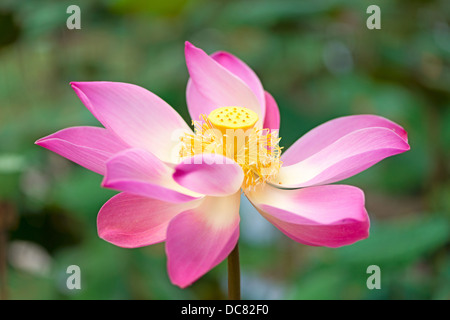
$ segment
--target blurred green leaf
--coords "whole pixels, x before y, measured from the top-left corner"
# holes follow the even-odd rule
[[[228,6],[225,12],[224,20],[230,23],[230,22],[244,24],[269,25],[279,21],[291,20],[308,17],[309,18],[315,15],[331,9],[336,6],[336,1],[333,0],[301,2],[293,0],[289,0],[287,1],[278,2],[270,1],[245,1],[239,2],[235,1],[232,5]]]
[[[310,274],[304,274],[301,279],[297,280],[295,283],[295,287],[292,292],[288,295],[288,299],[305,300],[323,300],[340,299],[340,292],[345,283],[345,277],[340,270],[332,269],[326,269],[324,270],[319,270]]]
[[[42,276],[35,275],[25,272],[18,270],[10,269],[8,275],[8,298],[12,300],[53,300],[59,298],[55,291],[51,278]]]
[[[88,217],[90,221],[95,222],[95,218],[102,205],[117,192],[112,190],[103,188],[100,186],[102,178],[101,176],[86,169],[81,167],[79,167],[68,173],[68,176],[62,177],[58,180],[52,188],[53,195],[52,199],[61,207],[83,218]]]
[[[22,155],[16,154],[0,154],[0,174],[4,174],[20,172],[25,169],[26,165],[26,163],[25,159]]]
[[[371,234],[368,239],[363,240],[355,244],[341,248],[336,251],[336,256],[341,263],[351,265],[364,265],[368,266],[373,264],[381,266],[400,266],[414,261],[427,254],[431,254],[435,250],[449,241],[450,235],[450,231],[448,221],[444,218],[429,216],[424,214],[414,220],[406,219],[375,224],[371,228]]]

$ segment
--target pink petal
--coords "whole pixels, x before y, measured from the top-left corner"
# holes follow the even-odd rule
[[[246,84],[252,91],[258,100],[260,106],[265,106],[266,102],[265,97],[265,93],[263,87],[259,78],[251,68],[245,63],[241,60],[235,56],[227,52],[219,51],[211,55],[212,58],[229,71],[236,76]]]
[[[238,191],[236,194],[226,197],[206,197],[198,207],[184,212],[172,219],[167,230],[166,251],[168,258],[168,270],[171,281],[182,288],[187,287],[226,258],[237,243],[239,235],[239,207],[240,195]]]
[[[265,106],[260,105],[258,99],[250,88],[238,77],[217,62],[202,50],[186,41],[185,51],[186,59],[186,63],[191,77],[187,87],[187,103],[192,120],[199,120],[200,113],[207,115],[216,108],[226,106],[236,106],[245,107],[254,111],[259,115],[260,119],[257,125],[261,126],[264,118]]]
[[[223,196],[233,194],[239,190],[243,182],[244,176],[243,170],[237,163],[230,159],[218,154],[200,154],[186,159],[175,167],[175,171],[173,177],[177,183],[186,188],[199,193],[214,196]]]
[[[133,194],[144,196],[170,202],[185,202],[194,200],[203,196],[187,189],[177,184],[172,177],[174,170],[148,151],[141,149],[128,149],[112,157],[106,164],[107,168],[105,176],[102,185],[104,187],[110,188]]]
[[[263,128],[268,129],[275,130],[279,130],[280,124],[280,114],[278,106],[275,100],[272,96],[272,95],[265,91],[265,101],[266,109],[265,118],[263,126]]]
[[[200,115],[209,115],[214,109],[218,108],[217,103],[212,99],[214,98],[207,97],[200,93],[199,89],[194,85],[191,79],[189,79],[187,84],[186,91],[186,100],[188,107],[189,113],[193,121],[202,121],[203,119]]]
[[[366,169],[387,157],[395,155],[406,151],[410,149],[408,143],[400,136],[392,130],[382,127],[372,127],[354,131],[340,138],[316,153],[297,163],[289,166],[283,166],[280,170],[278,180],[283,187],[300,187],[331,183],[345,179],[354,175]]]
[[[179,114],[160,98],[144,88],[131,84],[115,82],[73,82],[72,87],[85,105],[104,126],[112,131],[131,146],[148,150],[164,161],[171,162],[177,161],[174,149],[179,142],[178,137],[185,132],[192,132]]]
[[[97,219],[97,223],[98,233],[101,238],[117,246],[128,248],[133,248],[145,246],[160,242],[165,241],[167,227],[171,219],[181,212],[196,206],[195,202],[180,203],[176,204],[125,193],[121,193],[108,200],[100,210]]]
[[[318,246],[337,247],[350,244],[368,237],[369,219],[364,206],[364,195],[362,191],[355,187],[343,185],[330,185],[291,190],[282,190],[266,185],[263,189],[247,193],[249,199],[263,216],[289,237],[298,242],[309,245]]]
[[[127,148],[127,144],[123,142],[108,130],[103,128],[95,127],[71,127],[59,131],[46,137],[40,139],[35,142],[36,144],[52,151],[90,170],[103,175],[105,172],[105,162],[113,155]]]
[[[391,130],[407,143],[408,141],[406,132],[402,127],[391,121],[382,117],[373,115],[356,115],[352,116],[349,116],[337,118],[329,121],[311,130],[299,139],[287,150],[282,154],[282,160],[285,166],[291,165],[299,162],[309,157],[335,142],[344,136],[358,130],[367,128],[380,127]]]

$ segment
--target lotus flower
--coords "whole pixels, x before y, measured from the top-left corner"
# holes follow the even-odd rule
[[[211,55],[187,42],[185,48],[186,62],[190,77],[186,94],[188,109],[195,126],[194,132],[176,111],[156,95],[136,85],[113,82],[72,82],[72,87],[83,103],[105,127],[69,127],[41,139],[35,143],[105,177],[101,186],[121,191],[104,204],[97,215],[98,233],[101,238],[117,246],[131,248],[146,246],[164,241],[168,262],[168,272],[171,282],[183,288],[190,285],[226,258],[237,243],[239,235],[239,208],[241,191],[245,194],[261,215],[288,237],[300,243],[313,246],[337,247],[351,244],[369,236],[369,218],[364,205],[364,193],[358,188],[346,185],[330,184],[355,175],[387,157],[409,150],[407,134],[402,127],[384,118],[373,115],[355,115],[338,118],[320,125],[299,139],[281,155],[277,133],[280,122],[279,109],[273,97],[264,90],[258,76],[243,62],[228,52],[218,52]],[[246,134],[240,145],[228,145],[229,131],[245,128]]]

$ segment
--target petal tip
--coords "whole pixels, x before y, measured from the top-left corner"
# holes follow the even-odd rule
[[[109,188],[109,183],[107,182],[109,182],[106,175],[105,175],[102,180],[100,186],[103,188]]]
[[[407,142],[406,143],[406,147],[404,151],[405,152],[410,150],[411,148],[410,144]]]
[[[89,105],[89,101],[88,99],[81,88],[82,87],[81,82],[70,82],[71,89],[72,88],[75,92],[78,97],[79,97],[82,102]]]
[[[215,52],[211,55],[213,58],[220,59],[222,57],[230,57],[231,54],[225,51],[218,51],[216,52]]]
[[[199,56],[197,55],[203,56],[203,55],[209,57],[204,50],[200,48],[195,46],[195,45],[188,41],[186,41],[185,44],[185,55],[187,64],[189,65],[189,61],[195,57]]]
[[[81,82],[72,81],[69,83],[71,87],[75,90],[75,89],[79,89],[79,86]]]
[[[404,135],[399,135],[397,132],[393,131],[395,135],[396,134],[398,137],[400,141],[401,139],[401,146],[400,146],[397,148],[401,151],[400,153],[409,151],[411,148],[410,143],[409,145],[408,138],[406,133],[406,131]]]
[[[169,272],[169,278],[172,283],[182,289],[184,289],[188,287],[193,284],[194,281],[185,281],[178,279],[173,279]]]
[[[42,147],[47,148],[48,145],[47,142],[52,140],[52,138],[50,137],[45,137],[41,138],[35,141],[34,144],[39,146]]]
[[[185,41],[185,48],[186,50],[191,49],[197,48],[190,42],[188,41]]]

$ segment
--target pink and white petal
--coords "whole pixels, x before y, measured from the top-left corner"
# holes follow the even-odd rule
[[[275,130],[279,130],[280,124],[280,114],[278,106],[275,100],[272,96],[271,94],[266,91],[265,92],[265,100],[266,110],[264,122],[263,127],[265,129]]]
[[[231,159],[218,154],[199,154],[192,157],[187,158],[175,167],[175,171],[173,175],[174,180],[180,185],[188,189],[198,193],[213,196],[225,196],[233,194],[239,190],[243,182],[244,176],[243,170],[236,162]]]
[[[155,199],[125,193],[121,193],[116,195],[106,202],[100,210],[97,219],[97,225],[99,237],[117,246],[127,248],[133,248],[145,246],[165,241],[166,237],[166,231],[170,220],[178,214],[182,212],[198,205],[195,201],[183,203],[170,203]]]
[[[249,199],[263,216],[289,237],[298,242],[309,245],[318,246],[337,247],[350,244],[367,237],[370,224],[368,215],[364,206],[364,195],[362,191],[355,187],[343,185],[333,185],[321,186],[292,190],[282,190],[267,185],[263,188],[246,194]]]
[[[175,162],[173,150],[179,142],[179,138],[183,133],[192,131],[179,114],[162,99],[144,88],[131,84],[115,82],[73,82],[72,87],[85,105],[104,126],[113,132],[132,147],[142,148],[150,151],[163,161]]]
[[[38,140],[34,143],[52,151],[90,170],[103,175],[106,169],[105,163],[110,157],[119,152],[130,147],[110,131],[106,129],[98,127],[89,127],[72,127],[64,129]]]
[[[193,83],[190,78],[187,83],[186,92],[186,100],[188,107],[189,113],[193,121],[203,121],[202,115],[209,115],[212,111],[218,107],[215,101],[210,98],[203,95],[197,88]]]
[[[177,184],[172,177],[174,169],[170,167],[153,154],[143,149],[128,149],[112,157],[106,164],[107,168],[105,176],[101,186],[137,195],[144,196],[170,202],[188,202],[203,197],[202,195],[187,189]]]
[[[211,55],[212,58],[225,68],[244,82],[253,92],[258,100],[260,106],[265,106],[266,102],[264,89],[259,78],[253,70],[244,62],[235,56],[227,52],[219,51]]]
[[[228,106],[238,106],[245,107],[252,110],[258,114],[260,120],[258,121],[257,126],[262,126],[265,112],[265,106],[261,106],[258,99],[250,88],[238,77],[229,71],[200,49],[194,46],[190,43],[186,42],[185,50],[186,62],[190,76],[190,82],[188,82],[186,97],[189,111],[192,119],[195,120],[199,119],[201,113],[208,115],[211,111],[219,107]]]
[[[395,133],[404,141],[408,143],[407,132],[401,126],[385,118],[374,115],[355,115],[337,118],[329,121],[313,129],[301,137],[287,150],[283,154],[281,159],[286,167],[299,162],[311,156],[335,142],[344,136],[349,134],[355,131],[367,128],[380,127],[388,129]]]
[[[366,169],[387,157],[402,153],[411,148],[405,140],[391,129],[380,127],[373,127],[354,131],[342,137],[311,156],[295,164],[288,166],[284,166],[279,170],[278,181],[280,187],[293,188],[332,183],[338,181],[348,178]]]
[[[301,225],[285,222],[272,216],[268,216],[264,213],[261,214],[284,234],[293,240],[300,243],[311,246],[321,246],[335,248],[347,245],[350,245],[358,241],[365,239],[369,236],[369,229],[370,223],[368,219],[364,221],[351,221],[353,220],[344,221],[331,225]]]
[[[235,246],[238,240],[239,234],[239,211],[240,193],[238,192],[233,195],[225,197],[206,197],[201,200],[201,204],[197,207],[186,211],[176,216],[169,224],[167,231],[166,248],[166,252],[168,259],[168,268],[169,276],[172,282],[182,288],[187,287],[222,261],[228,256]]]

